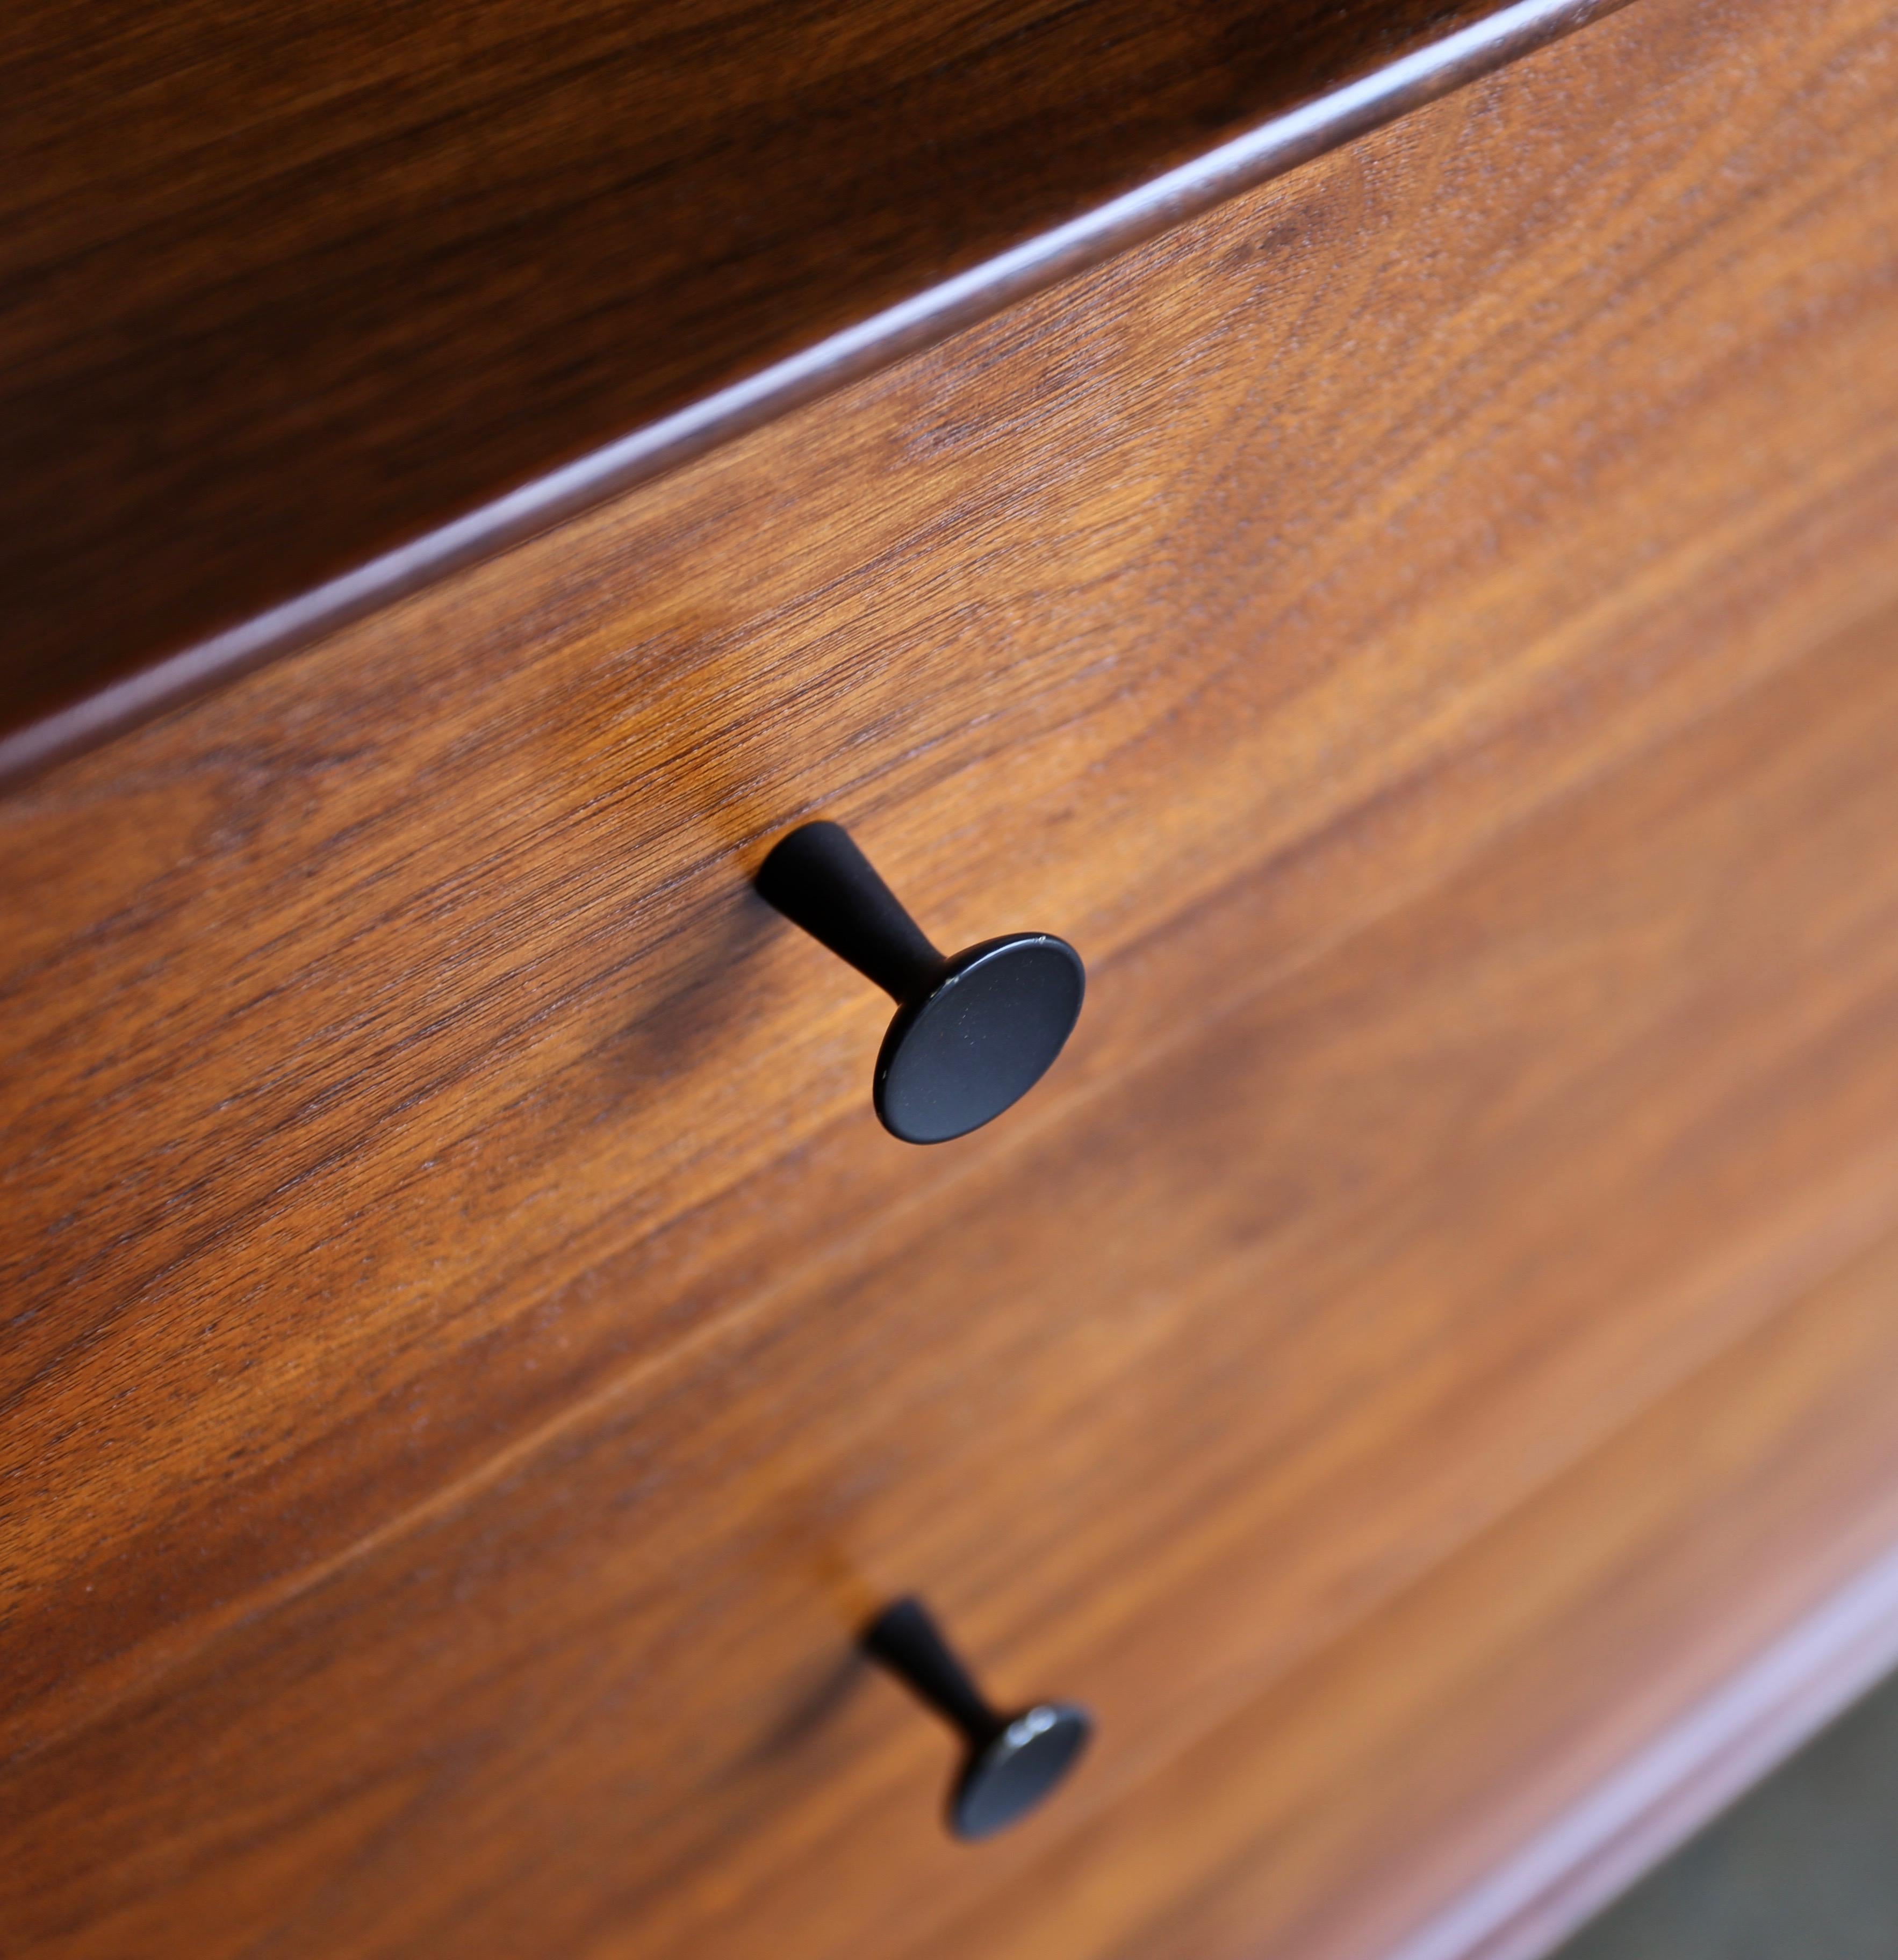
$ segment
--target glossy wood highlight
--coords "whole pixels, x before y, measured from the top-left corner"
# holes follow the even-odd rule
[[[1750,1564],[1756,1491],[1785,1489],[1849,1570],[1890,1492],[1876,1325],[1711,1379],[1734,1418],[1699,1456],[1616,1442],[1898,1227],[1898,662],[1893,660],[1898,443],[1892,18],[1874,3],[1644,5],[1037,302],[18,792],[5,803],[8,1620],[4,1918],[26,1954],[732,1953],[1229,1952],[1321,1930],[1345,1952],[1412,1926],[1677,1702],[1673,1653],[1715,1675],[1835,1574]],[[1036,1096],[976,1138],[920,1154],[882,1138],[861,1103],[877,998],[748,893],[768,840],[817,810],[843,819],[947,940],[1031,916],[1089,956],[1089,1010]],[[1101,1715],[1098,1755],[1046,1813],[973,1861],[937,1834],[943,1740],[850,1656],[864,1615],[910,1588],[938,1602],[1002,1699],[1071,1693]],[[1519,1719],[1557,1610],[1666,1619],[1678,1543],[1706,1543],[1700,1586],[1624,1676],[1578,1678],[1558,1736]],[[1470,1780],[1440,1803],[1443,1707]],[[1721,1589],[1733,1653],[1689,1610]]]

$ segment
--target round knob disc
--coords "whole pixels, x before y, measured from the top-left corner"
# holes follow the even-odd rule
[[[972,1758],[951,1795],[949,1822],[955,1834],[966,1839],[982,1838],[1002,1829],[1037,1805],[1062,1780],[1090,1738],[1092,1726],[1085,1710],[1069,1704],[1043,1704],[1014,1717],[989,1743]]]
[[[1050,934],[1023,934],[984,942],[954,956],[928,994],[904,1006],[893,1020],[878,1058],[873,1091],[877,1112],[887,1127],[900,1138],[921,1144],[963,1135],[999,1115],[1034,1085],[1058,1055],[1078,1017],[1084,988],[1084,972],[1078,954],[1065,941]]]

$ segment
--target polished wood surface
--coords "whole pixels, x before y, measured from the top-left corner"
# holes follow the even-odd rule
[[[18,791],[6,801],[6,1686],[0,1915],[22,1954],[1193,1954],[1379,1951],[1841,1571],[1891,1522],[1880,1241],[1898,1227],[1898,310],[1887,249],[1898,186],[1888,8],[1651,0],[1029,305]],[[1034,924],[1088,955],[1091,998],[1068,1054],[1018,1111],[963,1143],[917,1152],[883,1136],[867,1108],[879,998],[748,894],[770,838],[817,810],[848,822],[941,940]],[[928,1596],[998,1697],[1072,1694],[1102,1717],[1097,1755],[1043,1818],[975,1853],[938,1834],[946,1738],[850,1654],[865,1611],[906,1589]]]
[[[197,0],[186,7],[27,0],[8,19],[9,110],[0,135],[0,285],[8,290],[0,383],[0,777],[37,765],[555,521],[745,425],[945,332],[1618,5],[1617,0],[998,0],[949,8],[916,0],[819,0],[747,9],[709,0],[509,0],[406,9],[368,0]],[[1263,123],[1253,145],[1117,211],[1106,201]],[[840,346],[826,339],[979,266],[972,283]],[[718,391],[769,370],[769,384],[742,401]]]

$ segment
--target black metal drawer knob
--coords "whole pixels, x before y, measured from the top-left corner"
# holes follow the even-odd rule
[[[873,1088],[874,1106],[884,1126],[900,1139],[922,1144],[950,1140],[979,1128],[1007,1109],[1038,1081],[1059,1054],[1079,1016],[1085,975],[1078,953],[1060,937],[1027,932],[989,940],[946,957],[930,943],[841,826],[817,821],[794,831],[773,848],[756,876],[756,889],[776,908],[899,1001],[877,1061]]]
[[[861,1647],[956,1728],[967,1745],[967,1757],[949,1795],[947,1819],[953,1834],[968,1841],[986,1838],[1005,1828],[1040,1803],[1066,1776],[1091,1737],[1092,1722],[1086,1710],[1072,1704],[1044,1701],[1012,1715],[1000,1714],[987,1703],[919,1599],[906,1597],[885,1609],[861,1634]]]

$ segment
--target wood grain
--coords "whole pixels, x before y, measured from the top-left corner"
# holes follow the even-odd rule
[[[5,1737],[0,1914],[33,1955],[953,1952],[1374,1952],[1863,1552],[1890,1501],[1875,1315],[1786,1368],[1774,1334],[1898,1223],[1898,354],[1893,18],[1871,0],[1801,9],[1649,0],[1611,23],[15,794],[6,801]],[[934,934],[1058,930],[1090,957],[1091,1001],[1068,1056],[1019,1111],[964,1143],[920,1153],[884,1138],[866,1106],[877,997],[748,896],[744,877],[772,835],[817,809],[852,822]],[[857,1617],[900,1586],[930,1596],[1000,1695],[1072,1693],[1101,1712],[1099,1755],[1045,1818],[973,1857],[937,1835],[943,1737],[849,1657]],[[1651,1630],[1550,1704],[1559,1734],[1520,1718],[1567,1606]],[[1677,1462],[1626,1427],[1740,1369],[1733,1425]],[[1795,1569],[1754,1512],[1783,1468],[1823,1555]],[[1417,1740],[1439,1707],[1469,1722],[1449,1799]],[[1714,1519],[1699,1588],[1677,1590],[1673,1548]]]
[[[1796,1638],[1859,1573],[1898,1544],[1898,1457],[1887,1415],[1898,1357],[1898,1242],[1888,1238],[1771,1319],[1396,1599],[1145,1779],[1125,1803],[1103,1808],[1033,1868],[910,1952],[928,1955],[1084,1951],[1132,1955],[1293,1954],[1325,1960],[1376,1954],[1400,1960],[1530,1960],[1573,1926],[1552,1916],[1523,1926],[1470,1898],[1544,1827],[1567,1825],[1647,1744],[1677,1736],[1762,1651]]]
[[[10,114],[0,136],[0,578],[9,598],[0,691],[1,777],[28,768],[343,623],[870,367],[887,361],[1610,9],[1621,0],[1175,0],[1177,3],[813,0],[760,9],[705,0],[513,0],[396,10],[368,0],[198,0],[189,8],[33,0],[8,18]]]

